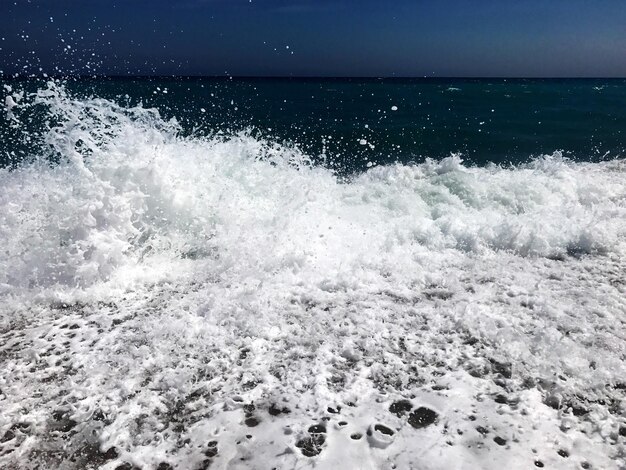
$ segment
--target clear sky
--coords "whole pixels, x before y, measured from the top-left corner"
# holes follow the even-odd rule
[[[601,77],[626,77],[626,0],[229,0],[0,0],[0,68],[4,73],[27,72],[93,72],[116,74],[302,76],[584,76]]]

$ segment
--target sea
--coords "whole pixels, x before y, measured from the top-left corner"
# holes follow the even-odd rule
[[[624,108],[626,79],[348,79],[154,77],[148,78],[71,78],[61,81],[64,91],[74,97],[106,99],[126,107],[140,106],[157,110],[163,120],[176,120],[180,135],[188,137],[210,137],[246,133],[256,138],[299,148],[310,157],[343,174],[361,172],[373,165],[421,163],[428,158],[440,160],[454,154],[460,155],[467,164],[481,166],[492,163],[501,165],[525,163],[557,151],[573,161],[599,161],[619,158],[625,151],[626,112]],[[0,135],[4,143],[0,155],[2,166],[42,153],[39,148],[23,148],[24,138],[38,131],[42,122],[33,119],[17,133],[3,122]],[[25,93],[33,93],[46,87],[46,79],[4,79],[0,84]]]
[[[622,469],[626,463],[626,79],[380,79],[141,77],[4,78],[0,80],[3,106],[0,129],[0,468],[205,469],[452,469],[551,468]]]

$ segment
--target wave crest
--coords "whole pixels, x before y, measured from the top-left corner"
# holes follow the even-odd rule
[[[122,106],[100,98],[78,99],[69,96],[63,88],[52,83],[32,97],[30,103],[12,107],[13,116],[19,119],[20,107],[43,107],[50,124],[42,136],[39,156],[13,170],[0,169],[0,203],[2,207],[0,281],[5,290],[51,287],[84,288],[106,282],[126,288],[130,285],[192,275],[218,276],[225,271],[261,277],[284,276],[297,271],[305,278],[321,282],[326,278],[402,275],[412,279],[426,271],[428,257],[455,257],[504,251],[520,256],[557,258],[624,251],[626,232],[625,162],[575,163],[556,153],[517,167],[466,167],[459,156],[412,165],[378,166],[343,183],[331,170],[312,164],[312,159],[295,148],[246,135],[202,137],[182,137],[176,120],[165,121],[156,110]]]

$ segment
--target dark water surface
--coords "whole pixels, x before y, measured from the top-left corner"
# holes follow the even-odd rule
[[[101,97],[125,104],[157,108],[164,118],[174,118],[181,124],[184,134],[207,135],[218,133],[230,134],[244,130],[277,142],[294,144],[313,157],[320,158],[342,170],[359,171],[373,164],[421,161],[428,157],[438,159],[460,152],[468,163],[474,164],[526,162],[533,157],[561,150],[569,158],[579,161],[595,161],[623,156],[625,147],[626,113],[626,79],[561,79],[557,80],[503,79],[265,79],[173,78],[107,78],[103,79],[73,79],[64,83],[65,88],[75,97]],[[0,163],[16,162],[31,154],[39,152],[37,140],[32,137],[43,124],[35,113],[27,125],[15,130],[3,118],[0,130]],[[45,80],[5,80],[3,90],[32,92],[45,86]]]

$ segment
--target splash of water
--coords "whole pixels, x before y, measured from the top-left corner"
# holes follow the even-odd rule
[[[14,438],[31,460],[59,466],[64,454],[85,456],[85,442],[103,452],[114,447],[111,466],[127,462],[156,467],[160,461],[201,463],[208,438],[219,440],[218,462],[251,468],[280,458],[285,467],[335,468],[347,460],[356,466],[378,468],[393,458],[401,469],[436,461],[445,469],[457,461],[476,462],[480,468],[501,468],[507,461],[523,462],[537,448],[546,462],[561,458],[546,442],[555,442],[608,469],[615,461],[610,432],[618,422],[608,406],[621,389],[608,387],[625,374],[618,325],[624,306],[619,276],[626,254],[626,166],[623,160],[600,163],[572,163],[557,153],[518,167],[466,167],[459,156],[419,164],[380,166],[344,181],[294,148],[242,134],[208,138],[181,136],[176,121],[164,121],[155,110],[123,107],[101,98],[77,99],[53,84],[10,109],[19,126],[20,106],[40,107],[50,124],[40,137],[39,154],[16,168],[0,170],[0,287],[3,336],[12,381],[0,384],[12,407],[0,419],[2,430],[27,419],[33,439]],[[424,432],[389,414],[389,400],[407,396],[456,430],[457,447],[443,442],[437,423]],[[324,459],[307,461],[300,453],[308,422],[342,402],[347,424],[325,430]],[[470,454],[479,436],[465,416],[472,413],[499,425],[499,442],[516,439],[514,453]],[[473,397],[508,392],[506,417],[521,434],[505,429],[500,412],[489,402]],[[259,414],[280,402],[292,408],[288,434],[279,419]],[[52,429],[59,431],[79,422],[77,439],[39,441]],[[243,418],[261,429],[247,447],[240,442]],[[559,414],[570,405],[585,410],[585,419],[570,419]],[[357,442],[343,437],[368,431],[368,437]],[[46,360],[52,352],[73,365],[63,369],[63,360]],[[377,430],[394,428],[392,437]]]
[[[69,97],[62,87],[52,84],[35,95],[31,105],[45,108],[52,125],[43,136],[40,158],[15,170],[2,170],[0,195],[4,217],[2,265],[4,287],[83,287],[102,282],[146,276],[153,280],[169,272],[188,269],[189,260],[200,261],[211,256],[237,264],[270,265],[279,271],[295,260],[312,273],[351,269],[366,259],[382,272],[389,268],[395,251],[413,257],[420,253],[453,250],[464,252],[510,251],[521,256],[565,257],[573,254],[622,252],[624,233],[624,164],[620,161],[598,164],[572,163],[557,153],[516,168],[466,168],[458,156],[411,166],[399,165],[379,167],[341,184],[329,170],[312,167],[307,156],[294,149],[241,134],[226,138],[182,138],[176,120],[164,121],[154,109],[125,108],[100,98],[78,99]],[[49,165],[50,155],[56,156],[60,163]],[[259,254],[259,244],[268,248]]]

